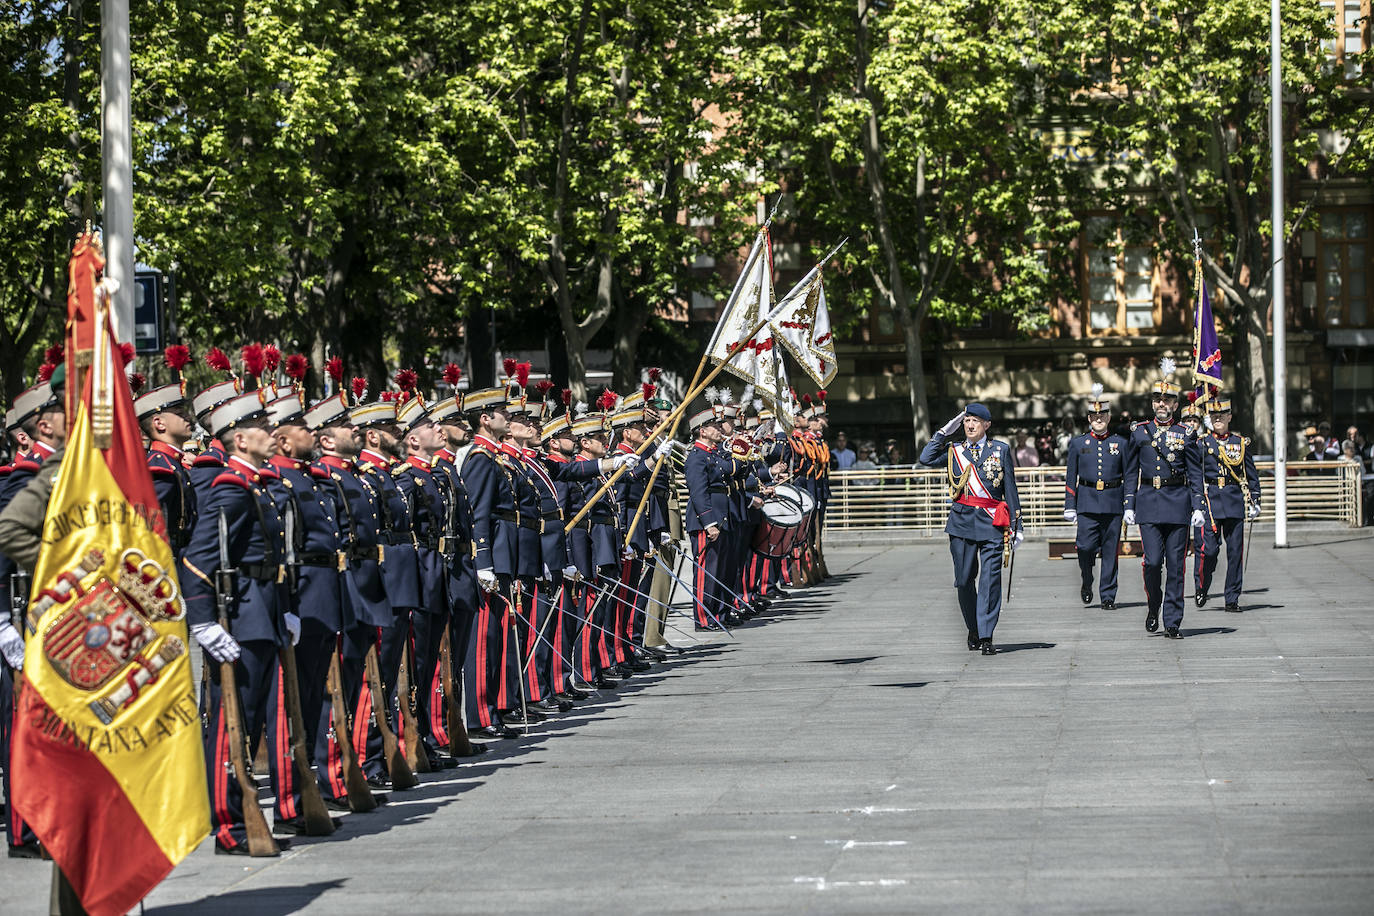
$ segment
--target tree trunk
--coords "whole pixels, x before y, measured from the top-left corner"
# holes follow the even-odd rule
[[[912,413],[913,461],[919,453],[924,439],[928,438],[931,425],[926,381],[924,375],[922,351],[921,320],[910,308],[900,308],[896,313],[903,332],[908,383],[909,401]]]
[[[615,337],[612,354],[613,385],[615,390],[622,393],[632,393],[639,386],[639,375],[637,367],[638,344],[647,321],[647,310],[627,302],[616,283],[615,310]]]
[[[1238,413],[1249,423],[1249,430],[1259,451],[1271,454],[1273,446],[1273,419],[1269,376],[1268,355],[1273,352],[1266,346],[1265,307],[1262,302],[1251,301],[1240,307],[1241,317],[1235,339],[1237,353],[1235,405]]]

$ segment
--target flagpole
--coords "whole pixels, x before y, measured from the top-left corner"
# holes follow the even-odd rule
[[[1271,279],[1273,339],[1273,391],[1275,547],[1287,547],[1287,501],[1286,474],[1287,454],[1286,381],[1286,323],[1284,245],[1284,192],[1282,118],[1281,31],[1280,0],[1271,0],[1270,21],[1270,58],[1271,213],[1273,266]]]
[[[645,439],[634,451],[641,456],[652,441],[671,425],[674,429],[688,405],[722,372],[731,360],[745,350],[747,346],[760,331],[782,313],[789,302],[785,299],[767,315],[759,320],[744,338],[733,345],[725,358],[718,363],[705,378],[685,394],[681,402]],[[624,471],[626,466],[621,464],[606,480],[574,517],[565,523],[565,532],[577,526],[587,514],[595,503],[600,500]],[[846,238],[833,248],[808,276],[812,275],[821,269],[846,242]]]

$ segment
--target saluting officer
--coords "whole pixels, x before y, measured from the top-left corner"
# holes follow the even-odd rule
[[[1147,632],[1157,631],[1162,609],[1166,635],[1170,638],[1182,638],[1179,628],[1182,622],[1185,554],[1189,526],[1199,527],[1204,521],[1201,487],[1201,470],[1196,441],[1190,438],[1186,428],[1172,420],[1179,401],[1178,389],[1165,379],[1173,372],[1173,361],[1166,358],[1160,366],[1165,377],[1152,385],[1151,402],[1154,418],[1134,425],[1127,446],[1124,485],[1124,525],[1139,523],[1143,550],[1143,575],[1148,607],[1145,625]]]
[[[263,467],[277,451],[258,391],[238,395],[208,412],[207,429],[221,441],[226,457],[224,470],[206,486],[188,546],[181,559],[181,582],[191,634],[215,662],[236,662],[236,679],[246,738],[251,748],[265,734],[268,748],[286,748],[286,723],[279,710],[278,651],[301,625],[285,607],[282,585],[284,534],[277,508],[268,492],[266,479],[276,475]],[[212,830],[217,854],[248,855],[242,807],[258,800],[242,798],[238,779],[233,777],[217,665],[209,665],[210,681],[201,701]],[[292,766],[287,752],[269,754],[270,778],[279,817],[287,821],[298,815],[292,806]],[[230,568],[238,571],[229,611],[230,633],[217,621],[216,576],[221,567],[220,518],[224,519],[228,535],[224,546]]]
[[[1089,431],[1072,439],[1069,444],[1066,462],[1066,489],[1064,519],[1076,523],[1076,552],[1081,574],[1081,598],[1085,605],[1092,603],[1094,574],[1097,553],[1101,553],[1101,576],[1099,590],[1102,610],[1114,610],[1118,584],[1118,550],[1124,510],[1124,463],[1127,444],[1125,439],[1109,431],[1110,404],[1102,395],[1101,385],[1095,385],[1087,407]]]
[[[1194,542],[1199,555],[1195,559],[1197,607],[1205,606],[1217,561],[1220,541],[1224,539],[1228,558],[1225,585],[1225,611],[1240,612],[1239,600],[1242,591],[1243,535],[1245,521],[1259,516],[1261,494],[1259,478],[1250,449],[1251,440],[1231,431],[1232,410],[1229,399],[1211,400],[1207,408],[1212,430],[1199,438],[1202,477],[1205,490],[1206,523],[1194,531]]]
[[[986,405],[972,403],[935,433],[920,455],[920,464],[929,467],[946,466],[952,502],[945,530],[949,538],[960,609],[966,625],[968,650],[979,650],[984,656],[997,654],[992,638],[1001,611],[1001,571],[1007,552],[1015,549],[1024,538],[1011,449],[1006,443],[987,437],[992,417]],[[966,442],[951,443],[950,436],[962,426]]]

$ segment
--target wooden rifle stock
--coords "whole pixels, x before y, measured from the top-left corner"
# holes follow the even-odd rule
[[[377,806],[377,802],[370,789],[359,765],[352,741],[353,728],[349,718],[348,705],[344,694],[337,647],[332,654],[328,676],[328,688],[331,699],[334,739],[339,749],[340,762],[350,807],[353,812],[364,812],[374,810]]]
[[[365,661],[365,667],[372,704],[374,718],[383,741],[383,751],[392,785],[399,790],[413,788],[419,781],[400,750],[398,739],[391,725],[386,702],[386,695],[381,678],[377,646],[375,642],[369,648]]]
[[[405,761],[414,773],[433,771],[419,736],[418,725],[414,714],[413,691],[411,676],[413,665],[408,633],[403,644],[401,661],[397,682],[397,697],[405,749]]]
[[[234,662],[220,662],[219,666],[221,705],[221,717],[226,729],[231,763],[240,786],[247,843],[250,857],[269,857],[279,855],[280,850],[272,834],[258,800],[258,788],[249,768],[246,742],[242,724],[242,715],[238,697]],[[227,620],[221,620],[221,626],[227,625]]]
[[[311,765],[305,744],[305,730],[300,701],[298,675],[293,645],[287,644],[279,649],[284,704],[288,716],[291,733],[290,740],[294,765],[300,784],[301,803],[305,834],[311,836],[324,836],[332,834],[335,828],[321,795],[314,769]]]
[[[474,752],[465,727],[460,703],[461,697],[454,670],[451,630],[447,625],[441,641],[440,674],[446,709],[446,729],[448,733],[450,754],[456,757],[472,756]]]

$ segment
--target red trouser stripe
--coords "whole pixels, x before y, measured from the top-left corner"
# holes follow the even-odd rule
[[[489,592],[480,591],[478,601],[479,608],[475,636],[476,640],[475,671],[471,672],[470,682],[474,690],[479,722],[482,727],[487,727],[493,724],[490,712],[487,650],[490,622]]]
[[[276,741],[277,756],[275,761],[278,779],[277,794],[277,808],[283,817],[289,820],[298,816],[298,812],[295,808],[294,789],[295,785],[293,763],[290,744],[290,734],[285,707],[284,671],[279,664],[277,670]]]

